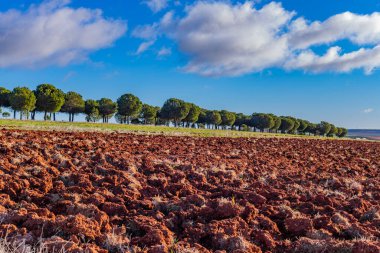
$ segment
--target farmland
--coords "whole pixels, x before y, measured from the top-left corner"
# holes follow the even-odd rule
[[[66,252],[273,252],[379,252],[380,248],[380,143],[359,141],[305,138],[277,138],[274,134],[260,139],[258,135],[243,138],[183,136],[176,136],[158,132],[150,135],[129,133],[100,131],[47,131],[43,128],[38,131],[11,129],[0,129],[0,235],[15,246],[25,243],[31,245],[41,244],[49,252],[62,249]]]

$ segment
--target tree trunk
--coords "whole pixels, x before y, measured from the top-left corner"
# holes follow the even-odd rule
[[[16,110],[14,110],[14,119],[16,119]]]
[[[53,120],[56,121],[56,113],[53,113]]]

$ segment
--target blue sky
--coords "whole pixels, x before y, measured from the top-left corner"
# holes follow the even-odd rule
[[[65,91],[75,90],[88,98],[108,97],[115,99],[123,93],[132,93],[140,97],[143,102],[161,106],[166,98],[177,97],[209,109],[223,109],[250,114],[254,112],[269,112],[281,115],[290,115],[316,122],[326,120],[340,126],[351,128],[380,128],[380,58],[378,47],[380,43],[379,2],[375,0],[314,0],[258,1],[254,2],[236,1],[178,1],[174,0],[128,1],[80,0],[27,1],[13,0],[0,3],[0,85],[9,88],[16,86],[27,86],[32,88],[41,83],[51,83]]]

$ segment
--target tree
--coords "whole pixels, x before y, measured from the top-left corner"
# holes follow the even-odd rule
[[[0,108],[3,107],[8,107],[10,106],[9,97],[11,93],[8,89],[1,87],[0,88]]]
[[[189,114],[190,108],[189,104],[185,102],[182,100],[174,98],[171,98],[166,101],[161,109],[160,114],[161,118],[162,118],[166,120],[173,121],[175,126],[178,126],[179,122],[185,118]]]
[[[99,113],[102,117],[103,123],[108,123],[110,118],[116,113],[117,109],[117,103],[114,102],[110,99],[106,98],[103,98],[98,101],[98,107]]]
[[[138,97],[132,94],[125,94],[120,97],[119,97],[117,101],[118,109],[118,114],[120,115],[122,124],[123,123],[128,123],[128,125],[131,121],[131,118],[138,115],[140,112],[142,108],[142,103]]]
[[[245,115],[242,113],[238,113],[236,114],[235,115],[235,119],[236,117],[234,124],[232,124],[236,127],[238,127],[238,130],[241,131],[244,124],[248,129],[249,129],[247,125],[250,120],[251,117],[247,115]],[[244,129],[243,131],[245,131]]]
[[[161,109],[158,107],[152,106],[147,104],[143,104],[142,109],[140,114],[140,118],[144,119],[144,124],[153,124],[156,122],[158,111]]]
[[[89,122],[95,122],[99,120],[100,118],[99,109],[99,105],[98,101],[90,99],[85,101],[85,107],[84,112],[86,115],[86,121]]]
[[[341,128],[341,127],[337,129],[337,136],[341,138],[345,137],[348,133],[348,130],[345,128]]]
[[[201,124],[202,125],[204,126],[207,122],[207,111],[206,109],[202,109],[201,107],[200,111],[200,115],[199,113],[198,120],[195,122],[198,124],[198,128]]]
[[[292,134],[296,134],[298,130],[299,126],[300,128],[300,123],[296,118],[290,117],[288,115],[288,119],[289,117],[292,121],[293,119],[294,125],[288,132]]]
[[[214,126],[216,130],[221,123],[222,123],[222,119],[220,114],[219,111],[213,110],[215,111],[207,111],[206,116],[206,123],[210,125],[214,125]]]
[[[194,123],[198,121],[199,116],[201,112],[201,108],[198,106],[192,103],[187,103],[188,107],[189,107],[189,111],[187,115],[182,121],[187,123],[187,127],[189,127],[191,123]]]
[[[65,101],[62,107],[61,108],[61,112],[68,113],[69,115],[69,121],[72,122],[74,121],[74,115],[79,113],[83,113],[84,111],[85,106],[85,102],[80,94],[71,91],[65,94]]]
[[[293,128],[295,123],[294,122],[293,120],[287,117],[281,117],[281,122],[280,129],[282,133],[287,133]]]
[[[230,112],[225,110],[223,110],[220,112],[221,116],[221,121],[222,119],[221,125],[225,127],[227,126],[231,127],[234,123],[236,119],[235,113]]]
[[[273,131],[277,133],[277,132],[279,129],[281,125],[281,118],[273,114],[269,114],[273,119],[274,122],[273,127],[270,128],[271,133]]]
[[[29,112],[33,110],[34,110],[36,102],[36,98],[34,94],[29,88],[25,87],[18,87],[14,88],[9,97],[9,102],[11,107],[14,111],[14,119],[16,115],[16,111],[20,111],[20,118],[22,121],[22,117],[24,113],[27,117],[28,120],[29,118]]]
[[[305,132],[308,132],[310,136],[310,134],[316,135],[317,133],[317,124],[311,123],[309,121],[307,128],[306,127]]]
[[[6,118],[10,117],[10,113],[8,112],[3,112],[2,115],[3,118]]]
[[[275,123],[273,118],[270,115],[261,113],[254,113],[252,116],[251,121],[253,126],[258,129],[262,132],[265,130],[263,129],[269,129],[273,127]]]
[[[335,135],[337,135],[338,131],[338,129],[335,125],[331,124],[330,123],[331,128],[329,132],[328,131],[327,136],[332,137]]]
[[[298,128],[298,130],[300,133],[304,133],[307,128],[309,124],[309,122],[305,120],[299,119],[298,120],[298,121],[300,124]]]
[[[323,121],[322,122],[318,124],[317,129],[318,133],[323,136],[329,133],[331,129],[331,124],[327,122]]]
[[[35,92],[36,100],[37,98],[36,106],[35,110],[38,111],[44,112],[44,120],[47,120],[47,113],[54,113],[58,112],[61,108],[65,101],[65,96],[63,92],[52,85],[50,84],[42,84],[38,86],[37,87]],[[32,118],[34,119],[34,114]],[[55,116],[54,119],[55,121]]]

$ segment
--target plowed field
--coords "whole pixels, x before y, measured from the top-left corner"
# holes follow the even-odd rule
[[[380,143],[342,140],[292,139],[270,138],[208,138],[157,136],[111,133],[80,133],[7,130],[0,130],[0,235],[17,244],[23,242],[30,245],[42,244],[51,252],[64,248],[66,252],[257,252],[360,252],[375,253],[380,251]]]

